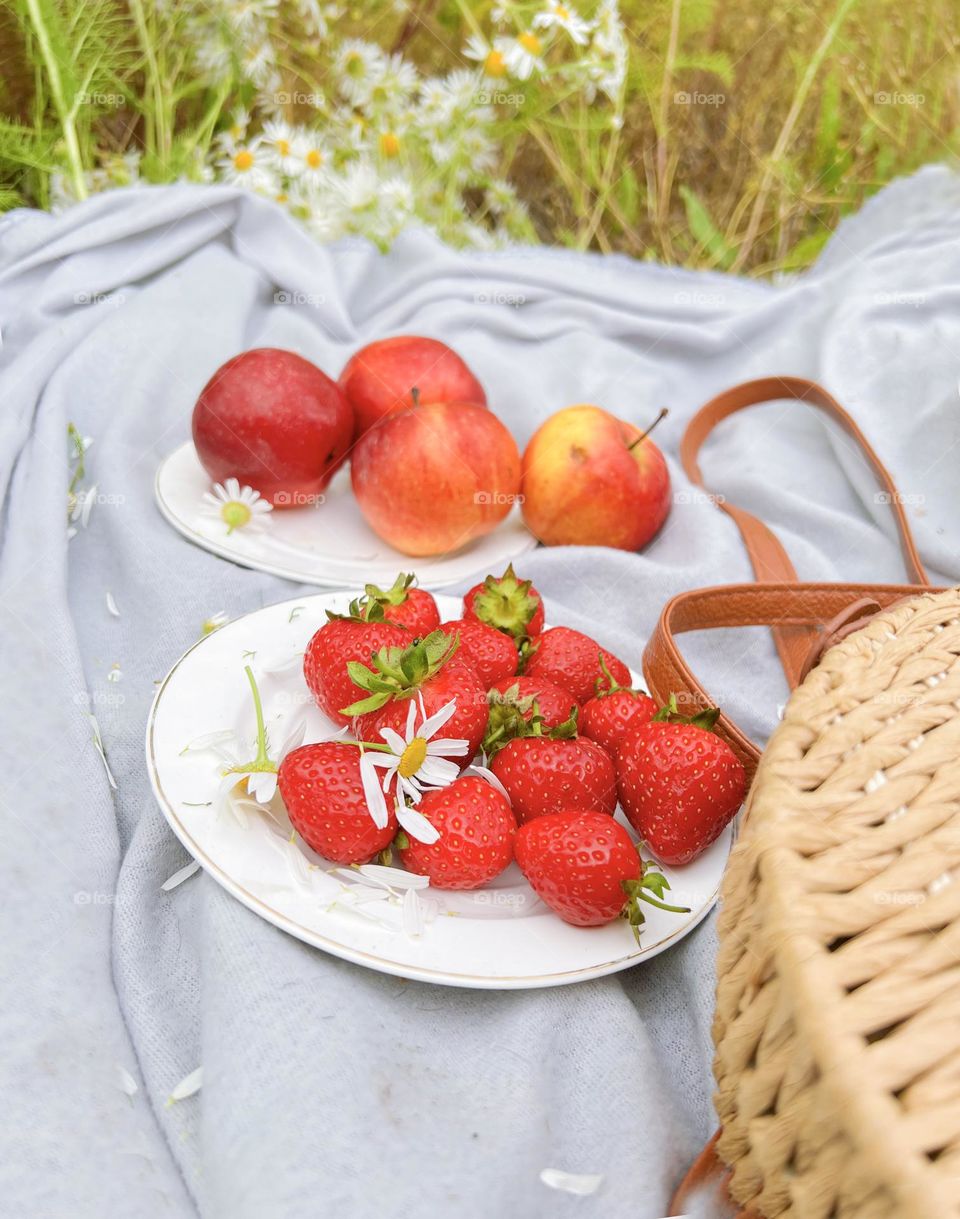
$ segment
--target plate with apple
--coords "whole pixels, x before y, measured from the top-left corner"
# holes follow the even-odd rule
[[[192,418],[193,439],[165,458],[155,479],[155,496],[162,515],[187,539],[228,560],[296,581],[331,587],[346,587],[361,581],[388,582],[409,556],[416,556],[421,577],[439,588],[522,555],[537,544],[520,513],[521,461],[514,438],[488,406],[482,386],[461,358],[441,341],[415,336],[400,336],[368,345],[352,356],[336,382],[298,353],[265,347],[241,353],[217,370],[200,393]]]
[[[657,709],[632,670],[591,635],[548,623],[539,592],[510,568],[473,586],[463,600],[419,588],[410,573],[361,593],[325,593],[267,607],[224,625],[196,644],[174,665],[158,690],[146,731],[147,768],[159,806],[180,841],[208,875],[259,916],[310,945],[375,970],[437,984],[496,989],[546,987],[595,978],[638,964],[677,943],[701,922],[715,902],[744,789],[743,768],[703,714],[688,720],[672,706]]]

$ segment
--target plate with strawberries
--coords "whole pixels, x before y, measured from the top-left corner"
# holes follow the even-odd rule
[[[626,664],[589,636],[548,622],[538,590],[509,569],[474,586],[463,600],[426,591],[409,574],[356,593],[329,593],[269,606],[226,624],[198,642],[173,667],[158,690],[147,728],[147,764],[155,795],[175,834],[204,869],[236,898],[279,928],[336,956],[394,975],[448,985],[501,989],[560,985],[613,973],[662,952],[691,931],[713,906],[744,794],[744,769],[713,728],[709,712],[688,721],[673,706],[658,708]]]

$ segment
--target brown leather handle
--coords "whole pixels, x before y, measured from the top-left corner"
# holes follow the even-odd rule
[[[769,527],[756,517],[721,498],[717,504],[735,521],[742,535],[758,583],[692,590],[678,595],[666,605],[644,653],[643,668],[651,694],[662,703],[673,694],[695,708],[714,704],[681,655],[673,635],[691,630],[752,625],[770,625],[789,686],[795,687],[818,657],[824,643],[836,640],[862,622],[864,616],[884,608],[907,596],[930,588],[897,489],[890,475],[854,421],[827,391],[810,380],[790,376],[765,378],[740,384],[711,399],[689,422],[680,446],[681,462],[694,485],[704,486],[697,459],[702,444],[716,425],[734,413],[760,403],[790,398],[817,407],[839,424],[856,445],[872,469],[893,511],[910,585],[877,585],[836,583],[800,584],[788,554]],[[728,716],[721,715],[717,729],[742,760],[751,779],[759,757],[759,750]]]
[[[909,581],[915,584],[927,584],[928,580],[917,551],[898,491],[889,473],[853,419],[823,387],[808,379],[787,376],[764,378],[739,384],[715,397],[697,412],[686,428],[680,447],[681,462],[688,477],[696,486],[704,486],[697,458],[703,442],[716,426],[731,415],[755,405],[776,400],[791,399],[816,407],[838,424],[853,441],[871,468],[893,512]],[[783,546],[767,525],[751,514],[721,498],[717,503],[736,523],[744,540],[756,579],[761,582],[797,582],[797,574]],[[780,625],[773,628],[774,639],[791,688],[798,684],[806,658],[814,641],[815,631],[808,627],[789,627]]]
[[[716,704],[690,669],[674,638],[685,631],[760,625],[812,629],[819,635],[817,628],[844,614],[851,606],[860,609],[864,602],[875,603],[875,608],[884,609],[907,596],[930,591],[927,585],[883,585],[835,583],[805,584],[761,583],[719,586],[692,590],[676,595],[665,606],[643,654],[643,669],[650,694],[663,705],[675,694],[688,714]],[[743,762],[749,781],[753,777],[761,751],[728,715],[721,714],[715,729]]]

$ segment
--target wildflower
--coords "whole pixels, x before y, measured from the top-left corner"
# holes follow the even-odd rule
[[[533,23],[534,28],[550,30],[556,28],[564,30],[574,43],[581,46],[587,45],[592,26],[571,7],[560,0],[549,0],[546,9],[535,17]]]
[[[541,73],[547,68],[543,58],[544,44],[540,37],[531,31],[526,31],[514,39],[504,40],[504,59],[510,74],[521,80],[527,80],[536,72]]]

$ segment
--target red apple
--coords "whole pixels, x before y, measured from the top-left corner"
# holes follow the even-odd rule
[[[353,413],[338,385],[313,364],[293,352],[272,348],[258,348],[239,354],[220,367],[201,392],[193,412],[193,439],[201,464],[215,483],[234,476],[241,484],[251,486],[278,508],[313,503],[345,456],[353,436]]]
[[[341,372],[339,384],[355,412],[357,438],[387,415],[421,404],[466,402],[485,407],[486,398],[483,388],[460,356],[444,343],[430,338],[405,335],[373,342],[355,353]]]
[[[547,420],[532,437],[523,456],[523,516],[532,533],[545,545],[600,545],[634,551],[646,544],[657,532],[668,515],[671,500],[669,472],[662,452],[638,429],[595,405],[578,405],[563,409]]]
[[[378,535],[404,554],[419,556],[434,555],[454,551],[495,528],[516,501],[520,482],[520,457],[514,438],[495,415],[477,404],[443,403],[420,406],[389,417],[365,434],[352,452],[351,469],[353,490],[364,517]]]

